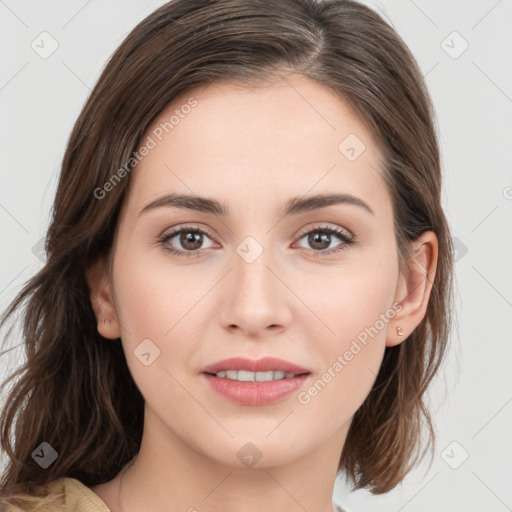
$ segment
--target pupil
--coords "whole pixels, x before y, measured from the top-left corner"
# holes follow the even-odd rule
[[[200,247],[202,241],[202,237],[201,233],[187,232],[183,232],[180,241],[183,247],[190,249],[196,249]]]
[[[310,236],[310,242],[313,247],[315,243],[319,242],[322,246],[316,249],[324,249],[328,247],[330,243],[330,235],[326,233],[318,233],[318,232]]]

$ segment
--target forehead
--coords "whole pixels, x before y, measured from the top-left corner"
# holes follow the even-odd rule
[[[215,196],[231,204],[234,190],[240,198],[244,191],[253,195],[260,193],[267,197],[284,194],[288,196],[304,194],[314,186],[316,192],[323,192],[334,187],[347,192],[372,194],[385,187],[380,172],[380,154],[371,134],[352,107],[333,91],[304,77],[289,77],[251,87],[219,82],[186,91],[177,96],[149,127],[143,138],[143,143],[151,139],[153,147],[132,172],[130,191],[130,202],[137,204],[169,191]]]

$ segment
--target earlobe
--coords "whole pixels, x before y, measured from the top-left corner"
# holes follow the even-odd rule
[[[105,338],[116,339],[121,336],[120,328],[114,303],[106,266],[106,262],[103,258],[98,260],[86,270],[86,279],[88,284],[91,303],[96,316],[98,332]]]
[[[409,262],[409,274],[400,276],[395,295],[395,299],[401,306],[394,319],[393,324],[389,330],[386,341],[386,346],[395,346],[406,340],[423,319],[426,313],[435,275],[438,252],[438,243],[436,235],[429,231],[424,233],[416,240],[412,242],[413,256]]]

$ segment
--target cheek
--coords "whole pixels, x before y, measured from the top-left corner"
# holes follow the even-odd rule
[[[380,368],[384,352],[387,332],[398,309],[393,303],[398,271],[391,263],[384,272],[378,262],[373,262],[334,273],[324,279],[317,280],[316,293],[308,293],[308,304],[318,317],[311,320],[311,338],[316,339],[315,352],[322,355],[323,366],[312,385],[303,391],[297,398],[302,405],[310,409],[310,414],[323,416],[325,421],[334,423],[342,421],[339,415],[331,416],[327,411],[340,411],[344,421],[349,420],[366,398],[372,387]],[[311,283],[304,283],[304,294],[307,285],[311,291]],[[391,250],[389,262],[393,262]]]
[[[322,330],[322,336],[318,338],[326,341],[325,347],[328,352],[330,348],[339,350],[366,329],[378,322],[377,328],[384,336],[387,324],[382,325],[382,315],[388,313],[388,317],[394,317],[393,311],[389,312],[394,300],[398,278],[398,269],[392,246],[386,252],[385,247],[378,251],[380,258],[358,252],[345,264],[314,272],[306,272],[294,283],[294,290],[303,300],[312,314],[307,316],[309,325],[315,325]]]
[[[194,319],[197,315],[195,308],[208,289],[208,284],[212,278],[198,270],[193,271],[191,266],[180,268],[177,264],[169,265],[163,252],[156,257],[150,250],[147,254],[130,251],[131,255],[120,258],[114,270],[117,309],[121,316],[121,320],[128,331],[128,336],[141,336],[158,340],[164,340],[173,336],[176,331],[181,330],[188,325],[194,325]]]
[[[152,402],[151,397],[167,396],[166,400],[179,390],[171,376],[180,372],[197,347],[192,340],[199,339],[196,332],[204,316],[197,305],[209,287],[199,285],[203,278],[191,278],[190,274],[176,267],[171,272],[168,267],[152,264],[140,254],[138,258],[134,251],[132,256],[124,256],[116,262],[114,270],[114,283],[117,313],[122,325],[122,342],[128,365],[134,379],[147,401]]]
[[[328,402],[340,411],[344,411],[348,419],[362,403],[371,389],[380,367],[386,344],[386,333],[389,321],[385,319],[384,308],[377,308],[370,310],[367,303],[364,313],[356,311],[353,315],[340,319],[336,325],[338,335],[330,340],[324,336],[321,342],[317,346],[317,350],[322,353],[323,365],[319,369],[312,387],[306,389],[303,397],[298,397],[300,403],[307,403],[321,393],[323,397],[319,402]]]

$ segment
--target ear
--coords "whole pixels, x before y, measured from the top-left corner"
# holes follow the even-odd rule
[[[438,241],[436,235],[431,231],[427,231],[416,240],[411,243],[413,254],[408,266],[409,270],[409,276],[401,274],[398,283],[394,301],[402,305],[389,327],[386,346],[395,346],[406,340],[407,338],[419,324],[425,316],[436,271],[438,252]],[[402,334],[397,333],[399,326]]]
[[[107,263],[104,258],[100,258],[85,271],[86,279],[88,284],[91,303],[96,316],[98,332],[105,338],[116,339],[121,336],[120,328],[111,290],[111,286],[108,278]]]

